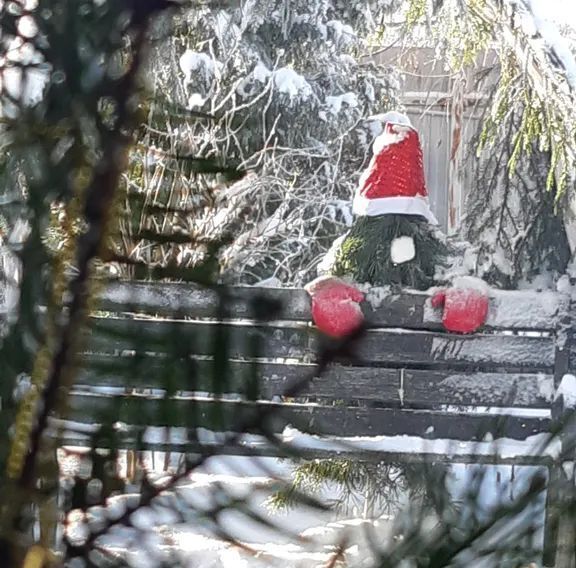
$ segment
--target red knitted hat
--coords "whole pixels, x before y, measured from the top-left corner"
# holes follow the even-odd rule
[[[434,224],[438,223],[430,208],[424,175],[422,152],[418,134],[406,116],[394,112],[376,117],[384,123],[384,132],[375,139],[373,147],[373,156],[367,169],[362,175],[353,201],[353,213],[362,216],[373,216],[389,214],[421,215]]]

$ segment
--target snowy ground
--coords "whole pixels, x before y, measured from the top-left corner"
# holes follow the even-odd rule
[[[289,478],[292,466],[288,461],[272,458],[218,457],[212,459],[178,486],[176,490],[162,494],[151,507],[140,510],[130,518],[133,527],[119,526],[97,542],[110,553],[127,561],[130,566],[144,568],[179,562],[183,566],[212,568],[277,566],[299,568],[317,568],[327,566],[336,554],[337,545],[346,542],[346,566],[372,566],[374,562],[369,536],[382,547],[393,534],[393,517],[385,515],[370,521],[361,518],[362,506],[348,515],[339,514],[333,510],[323,512],[300,507],[281,513],[273,513],[265,503],[277,480]],[[499,503],[512,501],[526,483],[527,477],[535,468],[499,466],[491,468],[480,489],[482,509],[486,514]],[[223,538],[212,518],[202,513],[214,509],[230,496],[247,500],[252,511],[261,514],[270,525],[264,526],[237,512],[226,511],[218,516],[218,526],[229,536],[237,540],[239,544],[232,545]],[[89,515],[89,525],[97,528],[102,517],[119,516],[128,504],[137,502],[138,496],[133,493],[111,498],[106,510],[95,506]],[[452,465],[451,492],[455,500],[461,499],[473,476],[476,466]],[[145,466],[155,473],[155,480],[161,484],[164,478],[165,455],[160,453],[146,455]],[[333,503],[340,493],[335,486],[328,486],[318,495],[324,503]],[[73,525],[70,535],[80,537],[85,533],[81,524]],[[79,465],[68,460],[61,462],[65,474]],[[543,503],[539,501],[526,515],[542,514]],[[174,511],[195,511],[182,521]],[[71,521],[82,519],[79,511],[71,514]],[[175,466],[178,457],[173,455],[170,462]]]

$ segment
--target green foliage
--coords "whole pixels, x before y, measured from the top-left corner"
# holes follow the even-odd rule
[[[276,405],[258,415],[252,411],[224,414],[218,400],[177,404],[179,391],[205,388],[220,395],[241,384],[247,401],[259,399],[257,363],[239,376],[231,375],[230,353],[234,346],[220,325],[214,334],[194,337],[181,332],[179,306],[175,304],[162,325],[132,326],[139,313],[129,302],[116,317],[91,317],[100,285],[96,268],[112,262],[138,277],[194,279],[220,292],[217,317],[225,321],[231,299],[225,290],[215,288],[219,253],[228,235],[177,230],[176,226],[205,203],[192,199],[199,191],[208,202],[225,182],[242,174],[235,166],[226,169],[224,155],[213,148],[196,158],[195,136],[190,136],[191,148],[169,148],[154,127],[159,123],[182,127],[189,120],[210,120],[205,114],[192,116],[172,106],[162,111],[162,98],[152,98],[139,105],[145,67],[143,58],[156,27],[164,29],[161,13],[172,4],[161,0],[144,1],[38,0],[38,9],[30,10],[15,0],[0,14],[3,40],[16,39],[20,18],[31,17],[39,28],[38,38],[18,38],[37,51],[31,62],[15,61],[13,66],[23,72],[50,73],[43,94],[33,103],[2,84],[1,102],[4,115],[0,164],[3,242],[15,267],[13,282],[19,292],[19,307],[12,312],[0,348],[0,426],[9,436],[0,448],[0,561],[6,568],[85,563],[91,566],[123,565],[127,560],[106,547],[106,538],[115,532],[130,532],[140,551],[151,540],[154,554],[159,552],[158,542],[170,543],[170,535],[149,533],[137,527],[137,513],[163,507],[174,523],[208,527],[229,543],[235,540],[223,527],[220,519],[232,510],[268,529],[278,530],[271,520],[252,510],[246,501],[217,484],[204,507],[181,493],[178,486],[217,452],[229,450],[247,430],[276,440],[267,423]],[[405,559],[417,558],[421,565],[448,565],[467,545],[471,550],[492,521],[450,517],[443,485],[435,483],[440,523],[432,541],[420,516],[414,513],[399,531],[402,536],[385,551],[377,551],[376,562],[382,566],[396,566]],[[162,480],[154,479],[139,460],[151,446],[144,437],[146,426],[157,419],[167,424],[187,424],[185,447],[192,448]],[[303,468],[317,488],[326,477],[354,491],[367,475],[384,484],[372,494],[380,496],[389,480],[368,466],[332,461]],[[66,435],[77,435],[90,448],[86,455],[73,455],[80,465],[62,481],[55,449],[62,445],[63,425],[55,419],[80,413],[97,417],[100,424],[86,433],[66,424]],[[115,398],[90,389],[74,390],[80,372],[89,377],[113,377],[126,392]],[[167,176],[150,192],[139,192],[149,174],[145,158],[154,144],[168,157],[159,174]],[[201,243],[205,255],[191,267],[157,253],[158,249]],[[202,443],[200,426],[226,429],[232,423],[241,432],[220,438],[223,447]],[[135,391],[149,372],[160,378],[164,389],[150,397]],[[256,322],[278,316],[277,306],[258,302],[247,316]],[[281,485],[280,491],[318,511],[323,505]],[[119,459],[125,446],[135,450],[125,458],[132,466],[130,480],[120,475]],[[195,340],[209,347],[213,356],[198,361],[191,358]],[[262,346],[259,336],[247,337],[251,357],[256,360]],[[65,513],[68,517],[63,542],[56,542],[56,525]],[[188,560],[172,556],[158,561],[173,567]],[[410,228],[425,240],[427,229],[412,222]],[[243,132],[241,120],[235,133],[245,141],[253,132]],[[98,354],[85,355],[85,340],[92,349],[100,342]],[[123,510],[114,512],[110,500],[119,499]],[[324,366],[313,371],[318,375],[332,359],[320,357]],[[19,221],[28,229],[16,239]],[[150,357],[150,352],[161,349],[165,357]],[[177,192],[184,189],[190,201],[181,200]],[[418,479],[438,481],[418,472]],[[134,248],[145,249],[145,254],[134,254]],[[425,276],[411,273],[414,282]]]
[[[268,499],[267,504],[272,511],[287,511],[296,507],[302,502],[302,495],[317,495],[321,490],[334,485],[339,489],[338,501],[332,504],[332,508],[349,515],[357,515],[361,510],[363,518],[377,518],[384,514],[397,514],[403,496],[409,495],[411,501],[419,503],[423,508],[431,507],[431,502],[427,485],[424,481],[426,475],[438,478],[446,470],[441,466],[427,466],[333,458],[333,459],[314,460],[297,465],[292,475],[291,484],[279,490]]]
[[[2,227],[4,293],[19,297],[19,302],[8,310],[9,322],[1,343],[0,425],[11,436],[0,448],[0,551],[2,564],[9,567],[33,563],[38,566],[52,564],[56,521],[60,518],[56,501],[59,479],[56,449],[60,441],[50,425],[54,416],[66,417],[78,368],[77,357],[85,339],[89,313],[99,284],[95,279],[102,262],[127,260],[114,250],[113,235],[123,211],[118,206],[122,175],[127,165],[129,151],[142,117],[139,102],[145,46],[150,39],[151,22],[176,5],[166,0],[135,3],[39,0],[35,6],[16,0],[0,13],[3,55],[8,58],[0,92],[1,132],[0,195]],[[197,159],[187,154],[184,159],[193,175],[220,175],[223,182],[241,175],[213,157]],[[102,429],[86,443],[115,449],[118,436],[108,419],[118,410],[113,404],[102,412]],[[161,245],[182,236],[148,229],[139,237]],[[91,479],[107,487],[110,470],[94,457]],[[215,281],[209,258],[192,274],[209,285]],[[210,257],[217,255],[219,241],[204,242]],[[171,365],[164,365],[167,392],[171,394]],[[189,351],[174,353],[175,362],[185,361]],[[72,500],[77,506],[82,492],[80,481]],[[64,549],[64,556],[77,553],[76,544]],[[103,504],[110,493],[107,488],[96,499]],[[147,273],[158,274],[158,268],[146,263]],[[141,372],[136,358],[130,372]],[[91,553],[91,545],[87,541],[81,553]],[[182,347],[177,337],[171,342],[175,349]],[[117,452],[110,453],[109,463],[116,462]],[[215,350],[226,351],[222,341]],[[40,519],[40,540],[35,528]]]
[[[357,219],[339,249],[333,271],[335,275],[352,277],[354,281],[379,286],[390,285],[424,290],[432,286],[437,268],[444,264],[449,250],[442,237],[423,217],[407,215],[382,215],[373,217],[363,216]],[[414,242],[416,254],[414,259],[399,265],[393,263],[391,257],[391,244],[394,239],[402,236],[411,237]]]
[[[332,482],[341,485],[345,485],[350,479],[354,466],[354,461],[350,460],[328,459],[324,460],[315,460],[301,464],[295,469],[292,481],[292,485],[281,490],[272,495],[268,501],[268,505],[271,509],[276,511],[285,510],[293,507],[297,502],[296,496],[301,492],[308,491],[314,493],[318,493],[322,487]]]
[[[151,67],[157,78],[157,89],[148,107],[148,120],[139,137],[144,149],[132,158],[140,164],[128,174],[129,193],[138,193],[147,203],[173,210],[178,207],[196,214],[174,214],[169,221],[184,234],[210,239],[232,234],[232,239],[221,249],[220,266],[222,281],[252,284],[272,276],[286,284],[301,285],[315,277],[317,264],[335,238],[343,234],[351,218],[348,201],[369,151],[373,136],[365,117],[397,107],[396,78],[392,69],[362,60],[366,37],[387,10],[398,4],[373,1],[356,4],[340,0],[318,1],[297,0],[288,4],[282,0],[261,0],[243,5],[234,5],[224,11],[213,9],[184,11],[178,22],[176,36],[156,50]],[[133,260],[179,263],[180,267],[193,267],[206,253],[196,242],[167,244],[151,250],[147,243],[137,244],[125,226],[125,238],[134,245],[127,252]],[[229,163],[240,163],[250,174],[228,189],[221,187],[210,176],[192,175],[181,157],[189,153],[207,158],[226,154]],[[213,120],[180,121],[174,109],[187,106],[211,116]],[[202,68],[186,79],[178,63],[183,54],[204,62]],[[140,229],[167,224],[168,216],[146,212],[139,215]],[[152,145],[158,151],[152,161],[148,152]],[[175,112],[161,113],[165,107]]]
[[[491,151],[482,152],[475,163],[473,188],[467,200],[467,213],[464,224],[467,238],[477,245],[477,270],[490,284],[507,289],[515,289],[522,283],[543,275],[548,279],[556,280],[566,272],[571,256],[563,215],[557,203],[557,197],[554,191],[545,191],[548,175],[547,166],[550,162],[550,154],[536,149],[518,158],[519,148],[522,144],[520,134],[494,139]],[[517,134],[520,123],[531,113],[516,111],[503,116],[502,129]],[[515,175],[511,177],[506,167],[514,162]]]
[[[500,66],[500,79],[494,87],[489,113],[485,116],[478,151],[491,147],[494,141],[509,136],[514,136],[514,150],[507,165],[510,176],[514,176],[519,158],[524,155],[528,160],[534,151],[548,153],[546,189],[552,191],[558,202],[574,185],[573,173],[576,169],[576,127],[570,118],[575,102],[574,86],[570,85],[552,50],[538,37],[531,37],[522,26],[523,18],[532,16],[529,10],[526,16],[519,13],[527,9],[512,2],[493,0],[411,0],[407,18],[408,29],[413,30],[427,15],[435,45],[439,47],[453,72],[457,73],[470,66],[488,49],[496,49]],[[506,130],[507,119],[511,113],[521,117],[514,132]]]

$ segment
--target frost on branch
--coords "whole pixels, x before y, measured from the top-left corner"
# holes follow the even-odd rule
[[[170,154],[216,157],[226,155],[228,163],[236,163],[251,173],[232,187],[211,184],[211,180],[193,179],[203,191],[192,193],[191,175],[181,163],[166,156],[159,158],[133,186],[163,203],[195,209],[195,215],[176,216],[170,221],[185,234],[203,237],[233,236],[220,257],[224,279],[252,283],[275,277],[284,284],[301,285],[315,277],[317,266],[335,238],[343,234],[352,223],[351,200],[359,175],[370,159],[372,142],[380,133],[373,120],[363,120],[396,106],[397,79],[390,69],[362,63],[358,57],[367,36],[395,2],[293,1],[287,11],[285,2],[277,0],[248,1],[241,8],[190,10],[182,20],[181,35],[154,57],[154,72],[162,86],[157,94],[192,110],[214,115],[214,120],[187,121],[184,125],[154,124],[147,134],[155,146]],[[174,258],[184,266],[193,266],[206,252],[199,245],[179,244],[153,252],[160,263]],[[160,217],[147,223],[163,223]]]

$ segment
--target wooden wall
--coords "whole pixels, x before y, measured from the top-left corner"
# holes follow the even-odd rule
[[[497,80],[496,55],[490,52],[479,59],[476,66],[465,73],[455,74],[447,71],[443,62],[435,58],[434,50],[430,48],[391,47],[374,52],[369,58],[380,64],[393,66],[401,72],[401,100],[406,112],[420,133],[424,154],[426,179],[432,207],[443,229],[451,233],[457,231],[463,214],[467,190],[473,183],[471,161],[475,152],[472,140],[479,127],[489,85]],[[479,85],[478,76],[492,70]]]

